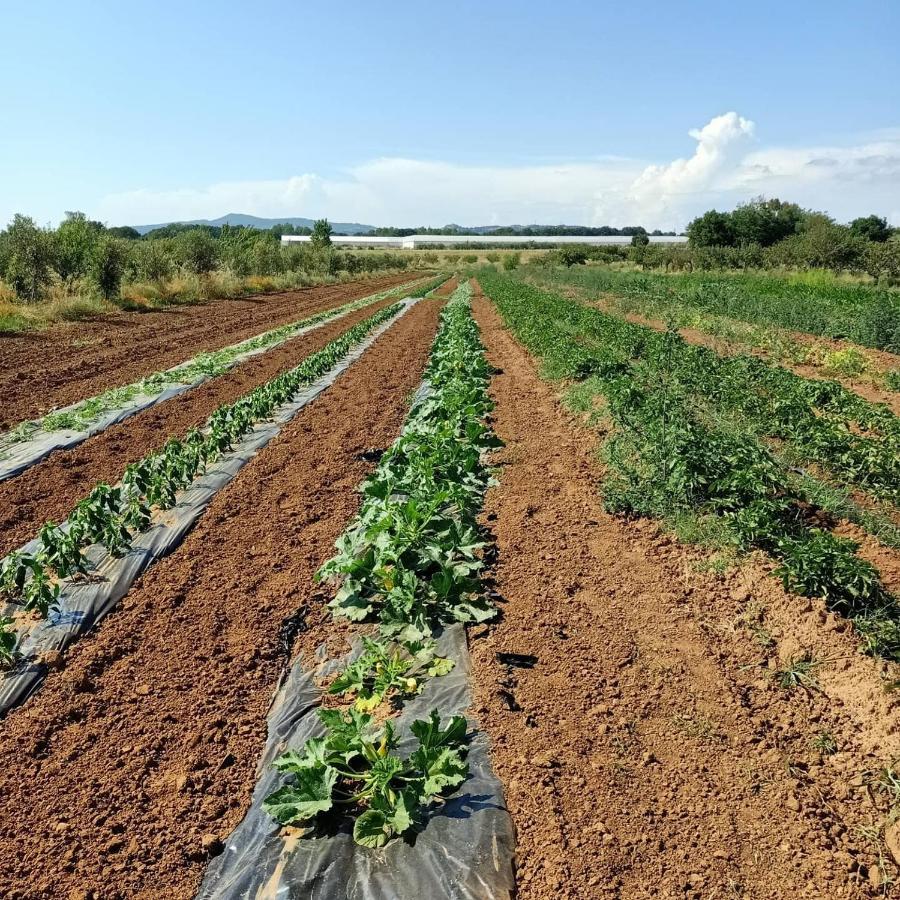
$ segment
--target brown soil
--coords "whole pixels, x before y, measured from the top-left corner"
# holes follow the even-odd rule
[[[77,323],[61,324],[39,332],[0,336],[0,430],[5,430],[22,421],[181,363],[202,351],[216,350],[272,328],[415,279],[420,273],[411,272],[343,284],[313,287],[282,293],[144,312],[120,312]]]
[[[283,619],[311,602],[310,622],[325,623],[312,577],[359,504],[354,488],[371,468],[359,455],[369,448],[389,446],[405,418],[409,396],[419,381],[436,328],[440,303],[423,302],[401,319],[333,387],[309,406],[221,493],[178,551],[152,568],[93,636],[72,648],[64,671],[50,675],[42,691],[5,721],[0,740],[0,791],[7,814],[0,824],[0,883],[7,898],[166,898],[193,898],[214,841],[225,838],[247,809],[264,740],[266,710],[286,660],[278,635]]]
[[[434,291],[433,296],[438,297],[450,297],[457,288],[459,284],[457,276],[453,276],[441,285],[438,289]]]
[[[538,378],[532,359],[501,325],[494,307],[482,299],[474,305],[490,361],[502,371],[492,379],[496,430],[507,446],[498,455],[500,486],[488,494],[483,520],[495,535],[499,555],[495,571],[503,616],[498,625],[473,630],[474,712],[491,739],[493,764],[506,786],[508,805],[517,828],[519,900],[615,898],[827,898],[881,895],[877,847],[859,828],[883,824],[888,806],[880,792],[863,788],[863,773],[885,764],[897,753],[900,712],[896,695],[885,693],[883,676],[897,679],[897,669],[860,656],[845,622],[826,614],[822,604],[788,596],[770,575],[771,564],[757,555],[718,575],[706,553],[679,545],[649,521],[626,522],[603,512],[595,435],[563,413],[551,388]],[[821,662],[815,687],[784,690],[772,676],[806,651]],[[501,666],[498,651],[537,655],[534,669]],[[826,731],[835,738],[839,752],[824,756],[811,742]],[[897,874],[889,853],[885,850],[886,873]]]
[[[202,425],[219,405],[231,402],[300,362],[348,329],[391,303],[384,301],[350,314],[248,360],[221,376],[151,408],[107,429],[70,450],[60,450],[17,477],[0,482],[0,555],[8,553],[32,538],[46,521],[60,522],[68,516],[75,505],[99,482],[114,483],[120,479],[126,466],[163,445],[170,437],[182,437],[190,428]]]

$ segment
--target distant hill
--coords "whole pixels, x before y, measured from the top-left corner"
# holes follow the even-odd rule
[[[206,219],[188,220],[177,224],[220,226],[227,224],[233,226],[243,226],[266,230],[276,225],[283,224],[290,224],[294,226],[312,228],[315,220],[301,217],[263,218],[245,214],[230,213],[215,219]],[[374,230],[373,226],[357,223],[348,223],[332,222],[332,226],[335,232],[346,234],[366,234]],[[132,226],[142,235],[175,222],[162,223]]]

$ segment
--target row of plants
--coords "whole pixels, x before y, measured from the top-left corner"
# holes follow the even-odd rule
[[[900,391],[900,368],[893,368],[881,362],[876,354],[851,345],[837,348],[821,340],[799,339],[786,329],[769,324],[755,324],[696,309],[678,302],[672,293],[637,296],[630,293],[610,295],[604,298],[604,306],[618,314],[635,314],[657,318],[681,328],[690,328],[739,346],[760,351],[768,358],[782,364],[810,366],[829,376],[855,379],[861,378],[885,390]]]
[[[900,420],[883,404],[871,403],[837,382],[807,378],[748,354],[721,356],[712,349],[691,344],[586,305],[569,302],[567,312],[567,327],[584,340],[613,351],[624,359],[658,360],[665,354],[666,364],[676,367],[682,388],[707,403],[712,398],[719,409],[739,418],[759,435],[786,442],[797,460],[826,467],[838,481],[863,488],[878,497],[896,502],[900,494]]]
[[[444,311],[426,371],[428,394],[414,404],[400,436],[382,457],[373,474],[360,487],[364,499],[359,514],[336,543],[338,553],[319,570],[318,579],[340,582],[331,607],[334,616],[378,624],[376,636],[363,640],[363,652],[334,679],[329,688],[331,695],[356,698],[351,710],[323,709],[318,712],[325,735],[309,740],[301,752],[291,751],[276,759],[275,767],[292,778],[265,799],[264,808],[280,823],[320,828],[330,819],[352,820],[355,841],[374,848],[421,827],[432,804],[467,778],[465,718],[455,715],[443,730],[438,709],[410,726],[418,745],[410,755],[401,755],[392,719],[379,721],[371,714],[386,702],[395,713],[407,698],[420,692],[428,679],[448,673],[453,661],[436,655],[434,638],[444,626],[457,622],[482,622],[497,613],[485,598],[480,579],[484,543],[476,519],[491,478],[483,454],[499,444],[487,421],[493,405],[487,394],[490,373],[470,307],[471,286],[464,284],[455,292]]]
[[[126,553],[137,536],[149,528],[153,509],[171,509],[180,493],[212,463],[299,391],[329,370],[371,331],[397,314],[403,307],[397,302],[356,325],[299,364],[233,402],[217,408],[202,429],[191,429],[182,439],[172,438],[161,448],[127,467],[119,485],[98,484],[77,506],[62,526],[47,521],[38,534],[40,548],[35,552],[16,551],[0,561],[0,598],[45,619],[58,602],[62,581],[87,574],[89,567],[85,549],[99,543],[114,557]],[[12,624],[9,620],[3,629],[2,658],[7,664],[14,659],[15,646],[9,647]]]
[[[673,519],[687,513],[715,526],[719,538],[742,550],[760,549],[774,557],[786,588],[803,595],[824,598],[829,608],[854,620],[868,651],[893,659],[900,658],[900,607],[882,584],[875,568],[857,555],[858,545],[817,525],[817,511],[797,489],[798,484],[752,429],[719,408],[720,393],[732,389],[709,380],[705,397],[698,394],[696,373],[684,354],[683,342],[675,332],[659,334],[647,329],[634,331],[600,312],[491,272],[483,273],[481,283],[516,336],[543,361],[549,377],[579,381],[583,393],[603,397],[613,429],[604,446],[608,474],[603,489],[606,506],[613,512]]]
[[[668,274],[619,270],[603,266],[592,265],[565,269],[528,266],[524,269],[535,283],[553,289],[575,286],[592,294],[615,293],[662,304],[673,302],[700,311],[764,325],[776,324],[785,328],[836,339],[847,339],[864,346],[900,353],[900,290],[842,281],[821,273],[803,273],[792,275],[752,273],[684,273]]]
[[[139,381],[109,390],[83,401],[69,410],[51,412],[39,420],[22,422],[0,439],[0,445],[21,442],[31,439],[40,429],[47,432],[64,429],[83,430],[111,411],[119,409],[138,397],[155,395],[170,385],[190,383],[199,378],[220,376],[244,353],[269,348],[288,340],[303,329],[350,313],[377,302],[421,288],[424,293],[434,288],[444,280],[440,277],[419,280],[380,292],[262,333],[246,340],[215,351],[205,352],[174,368],[154,373]]]

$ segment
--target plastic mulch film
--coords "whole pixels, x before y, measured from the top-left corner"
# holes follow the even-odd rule
[[[260,423],[230,451],[224,454],[184,491],[173,508],[156,513],[151,528],[137,537],[129,551],[123,557],[112,557],[100,544],[89,547],[85,554],[92,566],[88,579],[81,582],[65,582],[59,600],[58,608],[47,619],[35,620],[23,614],[20,607],[9,603],[0,613],[17,618],[20,661],[0,678],[0,716],[23,702],[38,689],[49,669],[44,658],[49,651],[61,651],[91,628],[119,603],[141,573],[155,561],[176,549],[212,500],[260,450],[264,448],[299,411],[324,391],[418,300],[409,298],[396,315],[376,328],[324,375],[298,392],[290,402],[283,405],[266,422]],[[36,538],[21,549],[34,554],[41,546]]]
[[[171,384],[155,392],[138,395],[118,408],[104,414],[82,429],[64,429],[45,431],[40,428],[30,437],[21,441],[4,443],[4,436],[0,435],[0,481],[16,476],[44,459],[55,451],[71,448],[114,425],[140,412],[194,388],[214,377],[209,375],[200,375],[188,381]],[[239,354],[222,369],[226,371],[253,357],[269,351],[282,344],[332,323],[360,308],[365,308],[354,303],[351,307],[330,317],[293,331],[281,340]],[[84,400],[54,411],[58,413],[72,412],[77,409]],[[192,361],[188,362],[164,371],[174,378],[178,378],[178,371]],[[370,302],[377,302],[377,297]]]
[[[223,853],[211,861],[196,900],[394,900],[507,900],[514,895],[514,829],[504,801],[502,786],[490,767],[487,736],[471,727],[468,749],[469,777],[452,796],[430,808],[424,828],[411,839],[396,838],[378,850],[356,845],[349,826],[333,834],[304,836],[303,828],[283,827],[261,809],[262,800],[283,783],[285,776],[275,771],[270,764],[283,751],[302,748],[307,739],[321,735],[324,730],[316,714],[323,692],[316,681],[339,670],[359,652],[359,644],[341,661],[321,661],[308,671],[299,659],[289,671],[275,695],[268,717],[269,731],[249,812],[228,839]],[[452,715],[463,715],[471,704],[470,663],[464,626],[452,625],[438,637],[438,654],[454,659],[455,665],[449,674],[427,680],[422,693],[406,701],[399,717],[394,720],[400,740],[399,752],[406,757],[418,744],[408,731],[411,721],[428,718],[431,710],[437,708],[444,722]]]

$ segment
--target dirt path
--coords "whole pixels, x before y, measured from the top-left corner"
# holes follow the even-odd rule
[[[71,450],[60,450],[17,477],[0,482],[0,555],[8,553],[32,538],[46,521],[61,522],[98,482],[116,483],[126,466],[152,450],[160,447],[172,436],[182,437],[191,427],[200,426],[219,405],[230,402],[292,367],[356,324],[392,302],[384,301],[350,314],[248,360],[221,376],[142,412],[101,432]]]
[[[283,293],[147,312],[122,312],[82,322],[59,325],[39,332],[0,336],[0,430],[8,429],[17,423],[178,364],[203,351],[218,349],[272,328],[415,279],[419,273],[412,272],[341,284],[313,287]]]
[[[96,633],[70,651],[65,671],[51,675],[41,693],[5,720],[0,735],[0,793],[6,813],[0,824],[0,882],[4,898],[31,899],[193,898],[208,855],[238,822],[247,807],[264,738],[266,710],[286,658],[278,631],[284,619],[313,601],[310,618],[321,617],[312,576],[359,505],[355,487],[373,465],[360,455],[372,447],[386,447],[397,435],[422,372],[437,325],[439,303],[423,302],[400,320],[333,387],[310,405],[221,493],[179,550],[153,567]]]
[[[519,900],[617,898],[830,898],[881,895],[877,826],[885,820],[887,801],[876,785],[866,790],[863,776],[897,755],[900,720],[897,699],[882,688],[898,671],[859,656],[855,639],[819,604],[787,596],[767,573],[771,567],[758,557],[719,575],[703,552],[681,547],[650,522],[623,522],[602,511],[595,437],[563,413],[526,352],[504,331],[494,307],[481,298],[474,306],[491,362],[502,370],[492,381],[497,432],[507,445],[498,455],[500,487],[489,492],[483,521],[495,534],[499,555],[495,574],[504,617],[498,625],[472,631],[476,715],[491,739],[493,764],[504,783],[518,834]],[[822,665],[811,673],[817,686],[789,691],[778,686],[773,675],[806,651]],[[497,653],[535,654],[533,669],[501,664]],[[897,874],[889,853],[885,850],[885,874]],[[822,748],[825,734],[835,740],[837,753]]]

